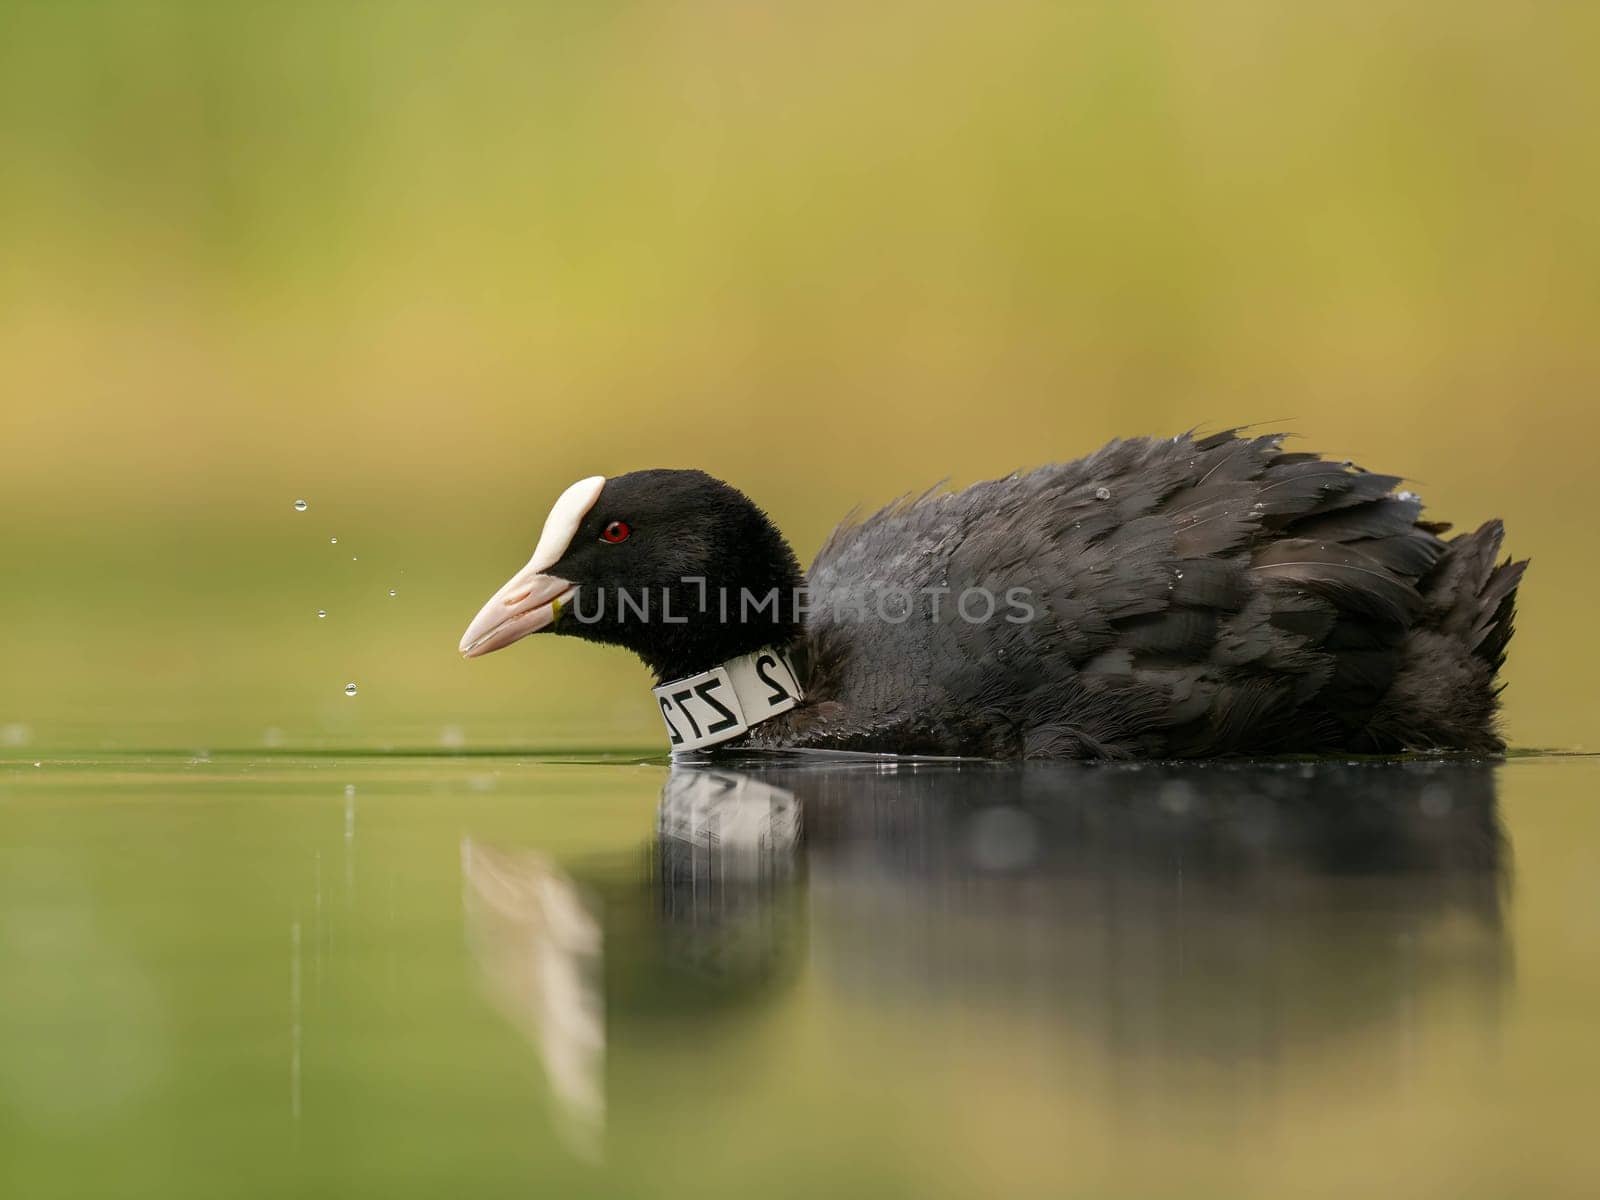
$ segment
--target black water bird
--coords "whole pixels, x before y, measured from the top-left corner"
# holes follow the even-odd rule
[[[802,748],[995,757],[1188,757],[1438,749],[1490,754],[1504,750],[1494,717],[1523,563],[1501,560],[1501,522],[1447,539],[1398,478],[1283,448],[1283,436],[1229,433],[1115,441],[1090,456],[949,492],[925,493],[836,527],[807,573],[765,513],[735,488],[697,470],[649,470],[574,483],[553,507],[531,561],[482,608],[460,645],[473,658],[541,630],[629,648],[657,675],[656,693],[674,745]]]

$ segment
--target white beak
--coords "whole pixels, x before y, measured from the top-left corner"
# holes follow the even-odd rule
[[[555,622],[562,606],[568,603],[577,588],[565,579],[524,569],[511,579],[483,606],[462,637],[459,649],[466,658],[474,658],[504,647]]]
[[[509,645],[554,623],[578,589],[572,582],[547,572],[566,553],[583,519],[597,501],[606,479],[597,475],[580,481],[567,489],[556,502],[546,522],[533,556],[526,566],[497,591],[474,618],[460,641],[459,651],[467,658],[477,657]]]

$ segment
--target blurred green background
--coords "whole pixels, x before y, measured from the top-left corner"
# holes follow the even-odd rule
[[[625,656],[554,638],[464,664],[455,640],[481,601],[527,558],[551,498],[580,475],[696,464],[747,488],[809,557],[839,515],[948,476],[959,483],[1089,451],[1111,436],[1255,422],[1296,430],[1306,446],[1413,477],[1435,516],[1466,526],[1503,515],[1515,553],[1535,557],[1509,669],[1507,731],[1518,745],[1579,746],[1594,737],[1594,409],[1600,372],[1599,6],[1486,3],[938,4],[0,3],[0,755],[113,747],[658,745],[645,672]]]

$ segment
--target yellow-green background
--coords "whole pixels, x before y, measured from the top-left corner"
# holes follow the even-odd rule
[[[478,604],[527,556],[551,497],[575,477],[655,465],[699,465],[748,488],[809,556],[838,515],[947,476],[961,482],[1087,451],[1111,436],[1252,421],[1297,430],[1308,446],[1415,478],[1434,515],[1466,525],[1503,515],[1514,551],[1534,556],[1508,675],[1508,732],[1520,745],[1583,745],[1596,731],[1593,589],[1600,297],[1600,8],[1588,4],[1416,3],[664,4],[0,3],[0,755],[66,748],[656,743],[642,669],[620,654],[550,638],[468,665],[453,647]]]

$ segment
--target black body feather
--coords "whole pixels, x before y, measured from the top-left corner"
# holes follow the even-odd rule
[[[1008,757],[1164,757],[1433,749],[1499,753],[1495,678],[1511,634],[1516,590],[1526,563],[1499,562],[1503,529],[1497,521],[1446,542],[1412,495],[1393,492],[1400,479],[1281,449],[1282,437],[1226,434],[1118,441],[1081,460],[898,503],[835,530],[807,574],[815,608],[794,646],[809,696],[801,707],[753,729],[741,744]],[[1031,622],[965,621],[949,602],[965,588],[1024,589],[1038,611]],[[950,589],[942,612],[920,611],[898,625],[874,617],[871,598],[886,589]]]

